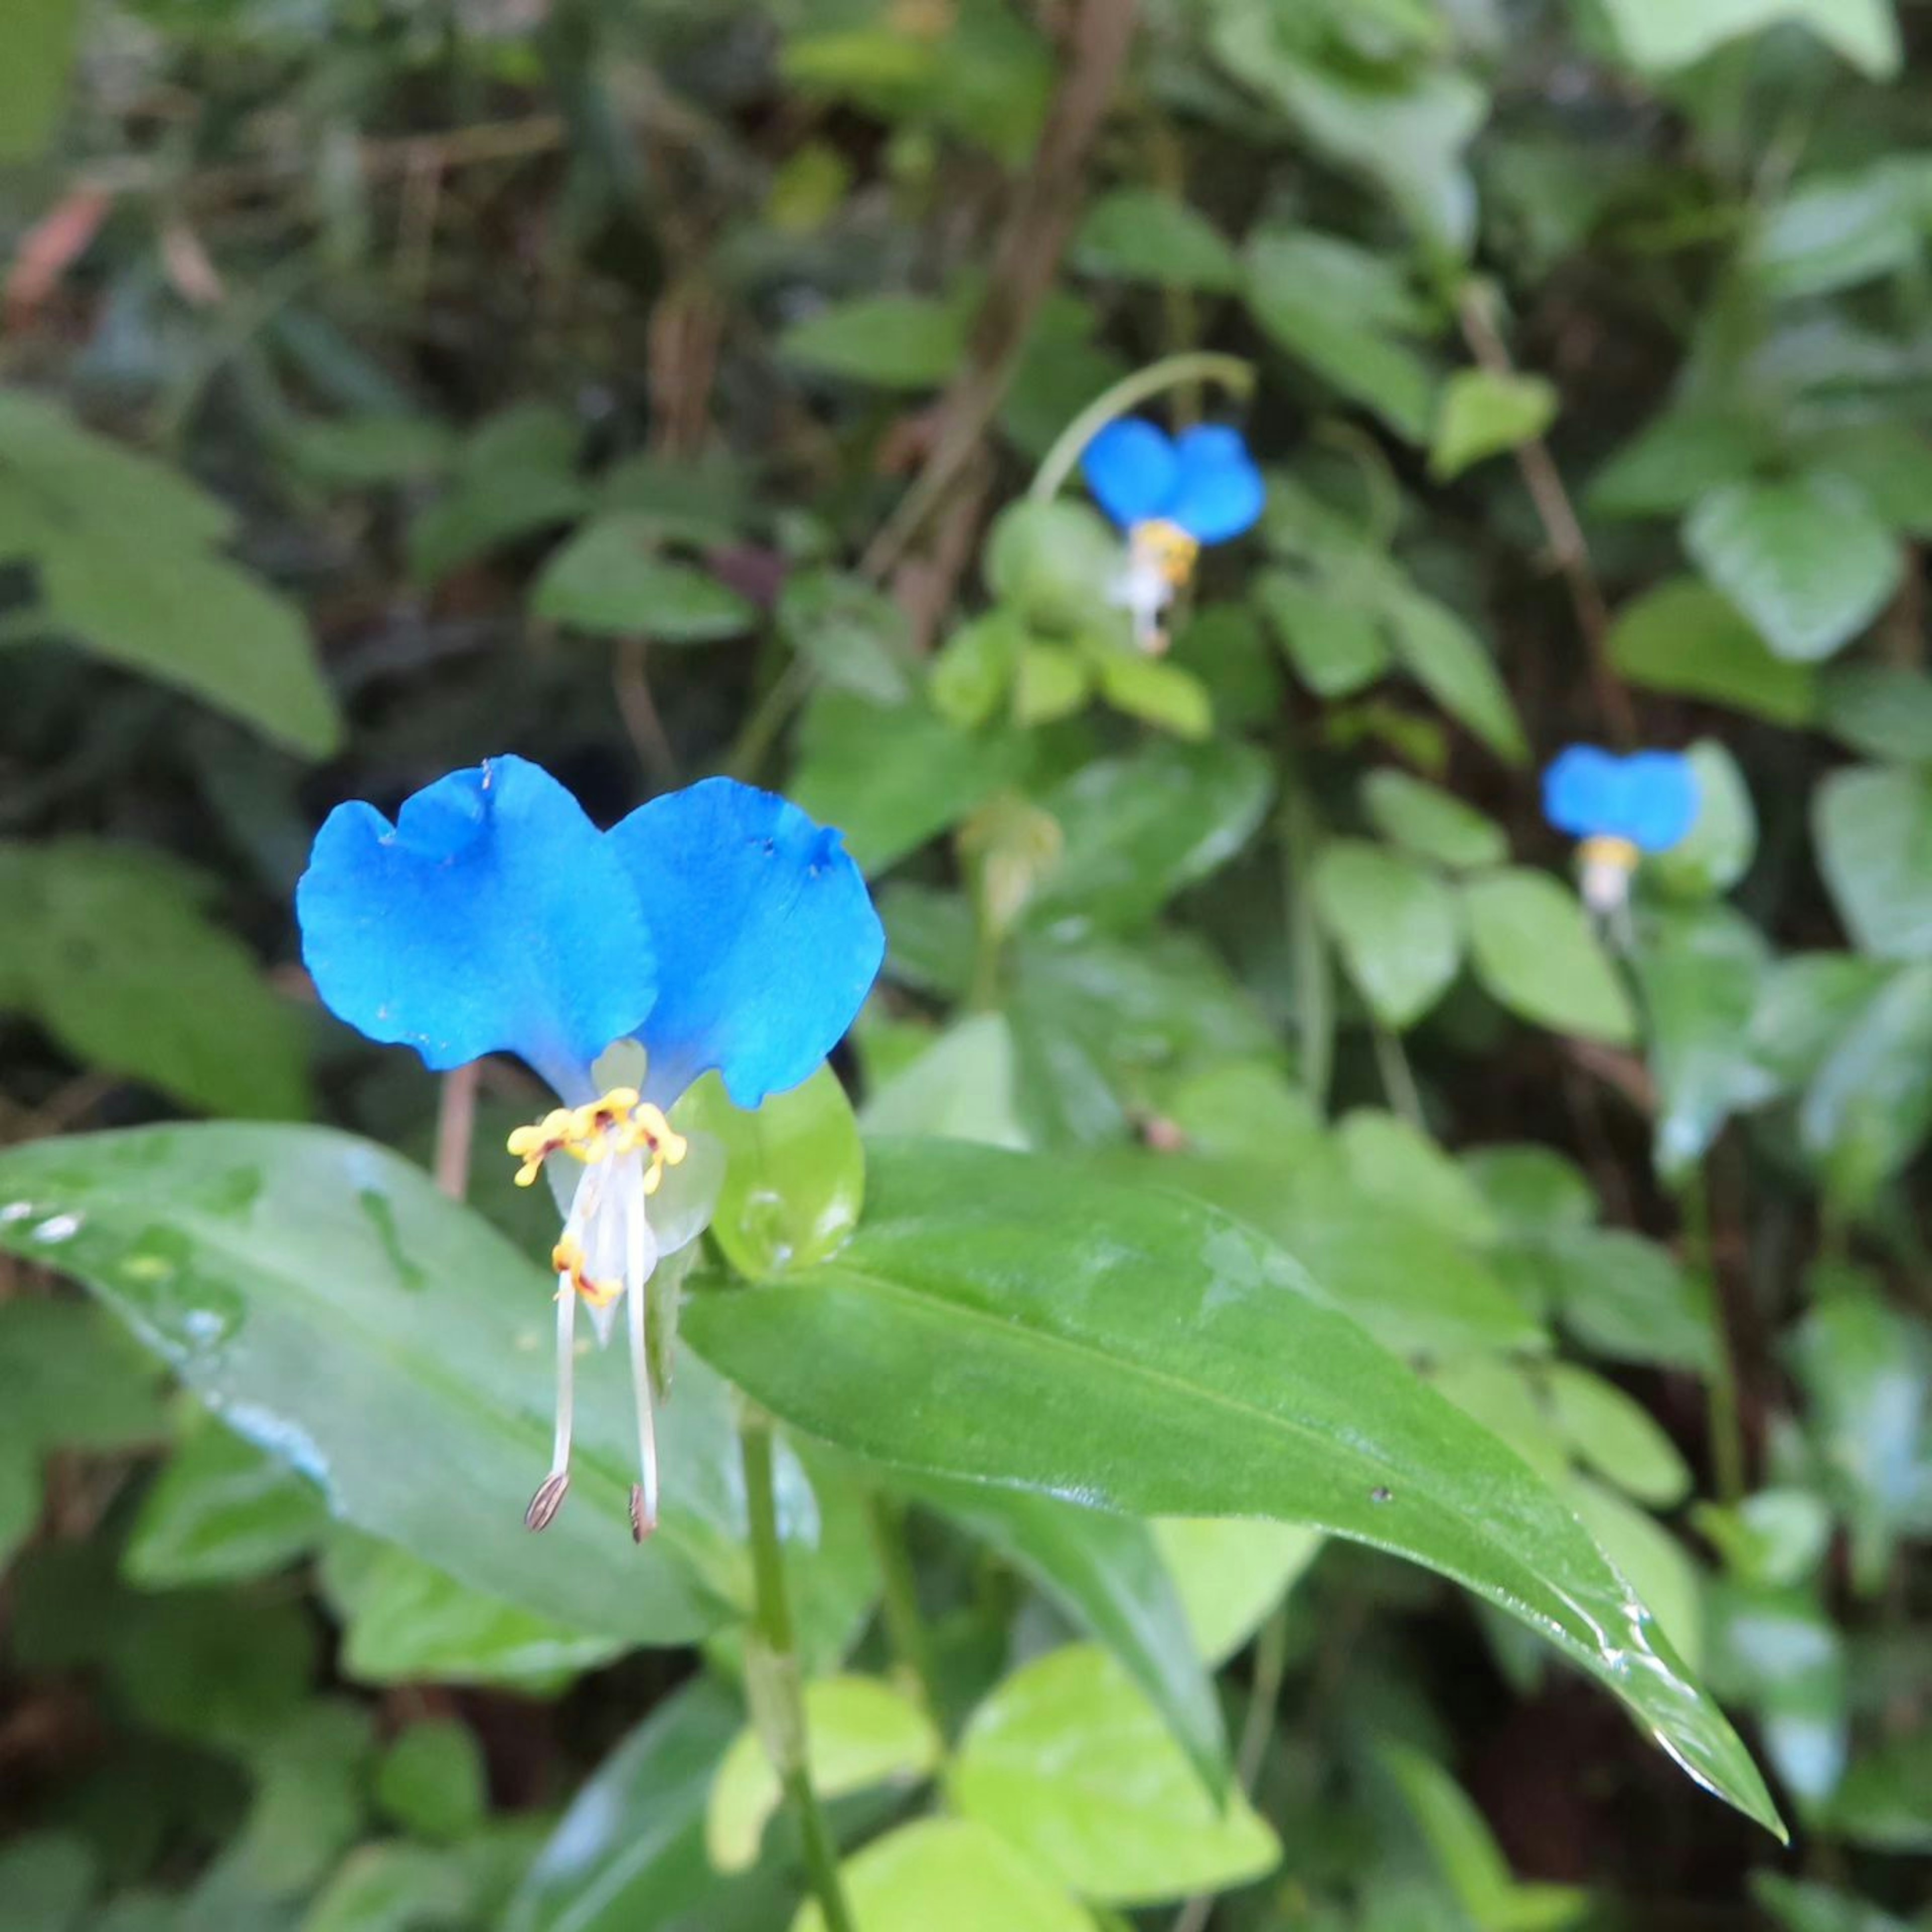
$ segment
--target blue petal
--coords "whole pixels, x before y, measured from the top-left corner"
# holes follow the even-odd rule
[[[651,1011],[657,986],[651,937],[624,866],[569,793],[538,766],[508,756],[450,774],[409,798],[394,826],[366,802],[340,805],[322,825],[296,894],[304,959],[325,1004],[373,1040],[414,1046],[431,1069],[446,1070],[498,1050],[519,1054],[568,1100],[588,1098],[590,1065],[614,1040],[634,1032]]]
[[[1656,854],[1673,848],[1688,834],[1698,813],[1699,794],[1694,770],[1683,754],[1667,752],[1646,752],[1632,755],[1624,761],[1620,831],[1643,850]]]
[[[1238,430],[1223,425],[1200,425],[1184,432],[1175,446],[1178,474],[1174,494],[1165,514],[1204,545],[1223,542],[1246,532],[1259,518],[1265,500],[1265,486]]]
[[[1124,528],[1143,520],[1167,514],[1179,471],[1174,445],[1156,424],[1140,418],[1123,418],[1109,422],[1087,444],[1081,458],[1083,475],[1093,495],[1110,518]]]
[[[748,1108],[806,1079],[844,1034],[869,991],[883,958],[885,937],[862,878],[839,838],[783,799],[721,777],[652,800],[618,824],[608,838],[628,872],[658,944],[662,982],[658,1003],[639,1036],[650,1054],[647,1093],[665,1106],[704,1071],[719,1069],[735,1103]]]
[[[1568,747],[1546,769],[1542,782],[1544,816],[1552,827],[1578,838],[1612,832],[1620,785],[1620,762],[1612,754],[1595,746],[1580,745]]]

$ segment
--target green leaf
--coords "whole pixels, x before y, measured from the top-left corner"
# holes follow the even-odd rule
[[[812,1783],[820,1798],[832,1799],[881,1784],[910,1786],[929,1776],[939,1762],[943,1744],[930,1718],[901,1691],[878,1678],[842,1675],[814,1682],[803,1688],[804,1717]],[[754,1864],[767,1822],[783,1801],[777,1775],[756,1730],[742,1730],[724,1756],[712,1782],[706,1814],[705,1842],[712,1863],[721,1873],[740,1873]]]
[[[658,1425],[666,1499],[660,1529],[642,1551],[631,1543],[627,1512],[636,1445],[629,1389],[618,1364],[591,1358],[579,1378],[574,1485],[536,1562],[520,1508],[550,1456],[552,1281],[478,1219],[448,1202],[421,1171],[370,1143],[322,1130],[228,1124],[157,1128],[38,1142],[0,1153],[0,1249],[72,1272],[122,1316],[229,1424],[322,1484],[337,1516],[400,1544],[475,1589],[583,1633],[658,1643],[688,1642],[715,1627],[725,1602],[748,1600],[741,1502],[725,1478],[735,1440],[726,1393],[699,1365],[686,1362]]]
[[[1031,635],[1022,619],[1012,610],[998,607],[960,626],[936,655],[931,666],[928,691],[933,708],[953,724],[968,731],[986,723],[994,716],[1011,686]]]
[[[388,1748],[377,1769],[374,1792],[376,1804],[392,1820],[414,1836],[438,1843],[451,1843],[467,1837],[482,1826],[488,1807],[486,1768],[476,1736],[464,1725],[450,1719],[412,1723]]]
[[[418,1928],[448,1928],[452,1932],[472,1920],[476,1904],[473,1879],[448,1853],[400,1842],[369,1843],[356,1849],[308,1906],[302,1922],[302,1932],[418,1932]]]
[[[1543,436],[1556,418],[1559,400],[1555,386],[1541,377],[1474,368],[1456,371],[1444,386],[1432,434],[1429,461],[1430,472],[1438,482],[1448,482],[1486,459]]]
[[[1076,1645],[1030,1662],[999,1685],[968,1722],[948,1773],[947,1790],[957,1809],[1023,1851],[1042,1870],[1084,1898],[1123,1904],[1144,1904],[1222,1888],[1268,1871],[1281,1856],[1276,1836],[1238,1792],[1219,1806],[1171,1738],[1157,1714],[1106,1651]]]
[[[1381,1022],[1400,1031],[1414,1023],[1434,1005],[1454,978],[1462,957],[1462,938],[1454,895],[1436,874],[1412,858],[1364,841],[1335,840],[1322,847],[1310,884],[1322,922],[1340,949],[1351,980]]]
[[[1156,741],[1127,756],[1090,761],[1039,799],[1059,825],[1064,838],[1060,859],[1028,906],[1028,922],[1041,926],[1073,917],[1109,931],[1127,931],[1144,923],[1174,894],[1220,869],[1245,846],[1261,823],[1273,794],[1273,778],[1267,759],[1249,746],[1226,744],[1197,748]]]
[[[1111,1186],[998,1151],[948,1142],[882,1143],[872,1150],[866,1220],[838,1260],[757,1290],[701,1294],[686,1313],[691,1343],[782,1419],[864,1456],[932,1473],[1080,1495],[1097,1506],[1153,1514],[1264,1516],[1310,1523],[1403,1554],[1460,1580],[1528,1621],[1617,1692],[1693,1774],[1767,1824],[1776,1816],[1750,1760],[1720,1715],[1690,1682],[1574,1518],[1517,1460],[1316,1298],[1300,1269],[1260,1237],[1212,1210],[1160,1192]]]
[[[1615,1384],[1576,1365],[1556,1361],[1543,1370],[1544,1386],[1551,1414],[1577,1459],[1627,1494],[1658,1509],[1671,1509],[1689,1496],[1692,1483],[1691,1472],[1673,1442],[1642,1405]]]
[[[418,583],[431,584],[501,545],[580,520],[594,508],[594,494],[576,473],[581,433],[569,415],[548,404],[513,406],[488,419],[469,439],[448,491],[410,524],[407,545],[411,576]]]
[[[305,1033],[298,1013],[272,988],[251,953],[204,915],[208,884],[160,852],[74,838],[30,846],[0,843],[0,900],[9,913],[0,935],[0,1004],[28,1010],[82,1064],[154,1086],[192,1107],[251,1118],[301,1117],[310,1110]]]
[[[1837,952],[1793,955],[1772,963],[1764,975],[1761,998],[1752,1018],[1748,1042],[1750,1052],[1788,1089],[1805,1087],[1891,978],[1892,968],[1882,962]]]
[[[709,1134],[724,1146],[724,1178],[708,1232],[738,1273],[755,1280],[828,1260],[844,1244],[858,1221],[864,1192],[864,1156],[850,1102],[830,1065],[822,1065],[806,1082],[787,1092],[770,1095],[755,1112],[736,1107],[716,1072],[700,1078],[673,1110],[680,1131]]]
[[[321,1542],[328,1521],[326,1501],[316,1486],[219,1424],[204,1421],[190,1432],[145,1496],[123,1559],[124,1573],[133,1582],[156,1589],[242,1580],[283,1569]]]
[[[17,1298],[0,1302],[0,1411],[9,1439],[37,1451],[65,1447],[104,1452],[146,1448],[164,1439],[169,1430],[155,1366],[101,1311],[78,1300]]]
[[[1611,627],[1607,643],[1612,663],[1622,676],[1640,686],[1718,703],[1789,726],[1810,719],[1816,705],[1816,674],[1810,666],[1774,656],[1756,629],[1727,598],[1696,578],[1676,577],[1659,585],[1624,608]]]
[[[1256,580],[1254,595],[1288,662],[1310,688],[1324,698],[1351,695],[1379,678],[1393,663],[1392,654],[1372,610],[1328,589],[1316,586],[1285,569],[1265,570]]]
[[[1699,500],[1684,524],[1684,544],[1708,578],[1760,631],[1774,655],[1788,660],[1808,662],[1828,657],[1846,645],[1881,611],[1898,583],[1903,562],[1897,541],[1853,485],[1825,472],[1808,472],[1789,480],[1741,482],[1719,488]]]
[[[1708,1285],[1688,1275],[1661,1246],[1625,1230],[1588,1228],[1562,1232],[1534,1245],[1532,1255],[1565,1327],[1594,1352],[1612,1360],[1709,1371],[1714,1365]]]
[[[1366,774],[1360,788],[1363,808],[1371,823],[1383,836],[1419,858],[1456,871],[1478,869],[1504,863],[1510,853],[1506,835],[1495,821],[1450,794],[1399,770],[1384,766]]]
[[[1822,1174],[1827,1191],[1840,1204],[1858,1212],[1869,1206],[1878,1189],[1902,1168],[1932,1130],[1932,963],[1922,962],[1901,969],[1854,1020],[1821,1064],[1804,1096],[1799,1113],[1800,1142]]]
[[[1673,515],[1684,512],[1706,493],[1750,475],[1782,446],[1778,435],[1754,416],[1722,408],[1680,404],[1668,408],[1640,428],[1594,477],[1588,489],[1588,505],[1599,515],[1616,518]]]
[[[1522,868],[1511,868],[1470,880],[1462,886],[1462,902],[1475,975],[1494,998],[1520,1017],[1555,1030],[1620,1045],[1635,1036],[1635,1018],[1627,992],[1574,895],[1549,875]]]
[[[860,1114],[860,1126],[868,1136],[936,1136],[1018,1149],[1028,1144],[1016,1113],[1016,1064],[1011,1029],[1004,1015],[990,1012],[970,1015],[952,1025],[910,1064],[873,1090]]]
[[[1820,868],[1840,916],[1861,950],[1882,958],[1910,960],[1932,954],[1932,776],[1907,770],[1868,767],[1832,773],[1820,784],[1814,796],[1814,830]]]
[[[1727,891],[1744,878],[1756,854],[1758,826],[1756,811],[1748,784],[1729,750],[1718,740],[1700,739],[1687,748],[1685,754],[1696,780],[1696,814],[1688,832],[1675,847],[1649,856],[1648,874],[1664,891],[1682,899],[1708,898]]]
[[[875,387],[915,390],[938,386],[950,378],[965,358],[971,321],[971,310],[959,303],[914,296],[890,294],[857,297],[836,304],[787,328],[778,342],[780,356],[806,370]]]
[[[1492,659],[1475,633],[1448,607],[1412,590],[1392,592],[1386,604],[1396,658],[1442,708],[1507,762],[1520,764],[1528,756],[1527,745],[1516,712]]]
[[[884,704],[899,704],[913,698],[917,682],[908,622],[903,610],[884,593],[855,578],[820,569],[790,577],[778,598],[776,615],[779,632],[800,658],[827,684]],[[991,707],[980,717],[954,720],[969,725],[983,722]]]
[[[1498,1226],[1480,1192],[1455,1161],[1418,1128],[1390,1113],[1364,1107],[1352,1110],[1341,1119],[1336,1136],[1352,1181],[1365,1196],[1394,1210],[1409,1212],[1474,1246],[1484,1246],[1497,1237]]]
[[[1213,700],[1206,686],[1193,674],[1162,657],[1110,650],[1098,658],[1099,686],[1102,698],[1114,710],[1144,721],[1186,740],[1196,741],[1207,738],[1214,724]]]
[[[1213,1685],[1189,1640],[1192,1614],[1148,1525],[1128,1517],[1093,1510],[1045,1495],[983,1484],[901,1474],[895,1479],[913,1498],[942,1511],[1022,1570],[1091,1640],[1106,1647],[1160,1713],[1203,1781],[1217,1796],[1226,1791],[1230,1776],[1226,1741]],[[1292,1537],[1308,1533],[1264,1526]]]
[[[913,1926],[928,1932],[1096,1932],[1093,1919],[1000,1833],[968,1819],[932,1818],[906,1825],[874,1841],[843,1867],[842,1875],[857,1932],[893,1932]],[[806,1901],[792,1922],[790,1932],[826,1932],[824,1916],[815,1901]]]
[[[18,0],[9,14],[8,58],[0,67],[0,164],[24,161],[38,156],[49,144],[63,114],[69,80],[78,51],[81,9],[78,0]]]
[[[716,1682],[700,1676],[666,1696],[602,1764],[582,1789],[518,1886],[504,1913],[502,1932],[766,1932],[782,1919],[794,1891],[764,1869],[724,1881],[713,1871],[704,1847],[705,1810],[716,1768],[742,1724],[742,1703]]]
[[[447,425],[431,416],[372,413],[335,419],[315,419],[296,422],[283,432],[279,446],[292,467],[306,478],[326,488],[356,491],[413,482],[440,475],[450,466],[455,456],[455,442]]]
[[[1418,353],[1384,331],[1392,318],[1381,279],[1384,265],[1352,244],[1334,238],[1301,232],[1257,235],[1246,248],[1247,302],[1264,333],[1345,395],[1372,410],[1398,433],[1418,443],[1427,435],[1432,402],[1432,371]]]
[[[1861,170],[1808,178],[1792,189],[1764,216],[1745,257],[1756,278],[1774,298],[1784,299],[1826,294],[1904,271],[1918,261],[1924,244],[1911,176],[1888,158]]]
[[[1922,764],[1932,764],[1932,679],[1924,672],[1892,664],[1834,664],[1824,674],[1821,686],[1821,723],[1824,729],[1854,750],[1881,761]]]
[[[853,856],[871,877],[957,821],[1022,773],[1027,755],[1024,740],[1009,733],[967,733],[920,706],[880,706],[848,691],[826,690],[816,697],[806,712],[801,734],[800,760],[788,792],[811,816],[842,829]]]
[[[30,614],[13,611],[0,644],[42,628],[70,639],[113,662],[175,686],[298,753],[316,758],[333,752],[341,738],[341,720],[298,610],[215,552],[233,527],[230,512],[170,468],[79,428],[54,406],[16,391],[0,394],[0,562],[31,565],[39,597]]]
[[[1076,638],[1095,632],[1125,634],[1123,620],[1107,616],[1109,596],[1124,566],[1123,541],[1096,511],[1084,503],[1062,499],[1047,502],[1024,500],[1009,506],[994,521],[987,539],[984,566],[988,586],[1000,604],[1011,608],[1030,627],[1056,637]]]
[[[639,512],[613,512],[587,523],[549,561],[533,589],[531,610],[536,617],[574,630],[676,644],[704,642],[741,634],[757,622],[757,611],[746,600],[698,568],[664,559],[657,553],[658,536],[653,519]]]
[[[1194,1643],[1204,1665],[1216,1668],[1237,1654],[1312,1564],[1325,1540],[1320,1532],[1304,1526],[1236,1519],[1166,1517],[1153,1523],[1154,1538],[1181,1596]]]
[[[1042,642],[1028,643],[1022,652],[1012,688],[1012,720],[1018,727],[1034,727],[1056,722],[1081,710],[1090,697],[1096,679],[1090,658],[1072,646]]]
[[[1072,246],[1075,265],[1084,273],[1168,286],[1226,294],[1240,285],[1240,266],[1232,248],[1204,218],[1182,199],[1156,190],[1122,188],[1104,195],[1091,204]]]
[[[1787,22],[1804,25],[1872,79],[1888,79],[1898,72],[1900,58],[1898,32],[1889,0],[1604,0],[1623,50],[1634,64],[1646,70],[1666,71],[1690,65],[1730,40]]]
[[[1826,1808],[1827,1828],[1857,1845],[1880,1852],[1919,1855],[1932,1852],[1932,1731],[1922,1730],[1881,1746],[1854,1762]]]

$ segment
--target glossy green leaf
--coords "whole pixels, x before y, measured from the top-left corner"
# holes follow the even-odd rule
[[[1128,756],[1092,761],[1040,799],[1059,825],[1063,838],[1061,854],[1029,905],[1028,917],[1035,923],[1054,923],[1071,916],[1118,932],[1144,923],[1174,894],[1219,869],[1244,848],[1259,824],[1272,794],[1272,778],[1266,760],[1248,746],[1223,745],[1198,749],[1156,742]]]
[[[1229,1778],[1226,1741],[1212,1685],[1187,1639],[1191,1615],[1148,1526],[1132,1518],[1090,1510],[1045,1495],[986,1484],[901,1474],[897,1479],[912,1496],[948,1515],[1019,1568],[1094,1641],[1106,1647],[1158,1711],[1206,1785],[1219,1793]]]
[[[1183,740],[1198,741],[1207,738],[1214,722],[1212,698],[1206,686],[1193,674],[1166,658],[1118,650],[1106,652],[1097,658],[1099,692],[1103,700],[1114,710],[1151,724]]]
[[[1396,658],[1442,708],[1506,762],[1521,764],[1528,753],[1520,719],[1493,659],[1474,632],[1449,607],[1411,589],[1390,596],[1386,612]]]
[[[254,1118],[301,1117],[310,1107],[304,1030],[298,1012],[272,989],[254,956],[206,914],[210,884],[160,852],[78,838],[32,844],[0,844],[0,898],[10,914],[0,940],[0,1005],[24,1007],[83,1063],[153,1085],[194,1107]],[[130,932],[141,935],[138,946],[118,942]]]
[[[1211,1668],[1226,1662],[1240,1649],[1317,1557],[1324,1539],[1321,1532],[1306,1526],[1252,1519],[1164,1517],[1153,1523],[1154,1537],[1181,1597],[1195,1646],[1203,1663]]]
[[[1186,201],[1159,190],[1123,188],[1102,196],[1091,204],[1073,244],[1075,265],[1086,273],[1167,286],[1227,293],[1239,286],[1240,267],[1234,249],[1203,216]]]
[[[1856,488],[1840,478],[1813,472],[1789,481],[1737,482],[1701,499],[1684,523],[1684,544],[1708,578],[1757,628],[1776,656],[1802,663],[1831,656],[1863,629],[1883,607],[1898,582],[1902,560],[1896,540]]]
[[[658,554],[658,531],[652,518],[639,512],[614,512],[600,516],[583,526],[550,560],[533,587],[532,614],[568,629],[672,644],[694,644],[742,634],[757,622],[757,610],[744,598],[696,566],[668,560]]]
[[[1438,481],[1450,481],[1477,464],[1542,436],[1556,418],[1559,399],[1554,386],[1540,376],[1474,368],[1458,370],[1444,385],[1434,424],[1430,453],[1430,472]]]
[[[1818,787],[1814,801],[1814,825],[1820,867],[1841,916],[1861,950],[1885,958],[1912,959],[1932,954],[1932,777],[1905,770],[1867,767],[1834,772]]]
[[[903,1693],[879,1679],[850,1675],[816,1680],[803,1688],[804,1714],[812,1783],[821,1798],[832,1799],[883,1784],[908,1786],[926,1778],[938,1763],[942,1744],[930,1718]],[[728,1874],[743,1871],[754,1864],[766,1823],[782,1802],[782,1792],[764,1745],[755,1730],[742,1730],[718,1766],[706,1809],[705,1843],[713,1866]]]
[[[1002,1834],[968,1819],[936,1818],[909,1824],[879,1839],[845,1864],[842,1874],[857,1932],[1096,1932],[1093,1918]],[[816,1902],[807,1901],[792,1922],[790,1932],[825,1932],[825,1920]]]
[[[1702,1576],[1684,1544],[1654,1519],[1612,1489],[1579,1474],[1564,1486],[1571,1506],[1640,1598],[1651,1606],[1660,1628],[1680,1655],[1696,1670],[1703,1669],[1705,1647]]]
[[[1615,968],[1592,932],[1580,902],[1570,892],[1546,874],[1515,868],[1470,880],[1462,888],[1462,904],[1475,975],[1497,1002],[1532,1022],[1587,1038],[1622,1044],[1634,1036],[1635,1018],[1628,996]]]
[[[1051,1652],[1023,1666],[997,1688],[968,1723],[948,1772],[947,1790],[957,1810],[1016,1846],[1043,1871],[1083,1898],[1114,1904],[1146,1903],[1220,1888],[1266,1872],[1280,1856],[1275,1835],[1238,1792],[1217,1806],[1149,1705],[1107,1652],[1078,1645]]]
[[[1370,772],[1361,783],[1360,796],[1364,812],[1377,830],[1414,856],[1458,872],[1502,864],[1510,855],[1507,836],[1496,822],[1451,794],[1392,766]]]
[[[782,1418],[863,1456],[930,1472],[1078,1494],[1099,1505],[1156,1514],[1261,1515],[1310,1523],[1401,1552],[1458,1579],[1526,1619],[1618,1693],[1681,1763],[1759,1819],[1775,1817],[1750,1761],[1573,1517],[1516,1460],[1320,1302],[1298,1266],[1239,1222],[1176,1197],[1046,1172],[1026,1158],[954,1143],[885,1143],[873,1150],[866,1222],[837,1261],[755,1291],[704,1294],[686,1312],[691,1342]]]
[[[688,1642],[718,1622],[723,1600],[746,1600],[741,1502],[731,1486],[733,1430],[725,1391],[697,1364],[685,1362],[658,1428],[666,1499],[661,1528],[641,1551],[629,1539],[627,1502],[636,1447],[628,1381],[619,1360],[591,1356],[579,1370],[574,1486],[535,1561],[520,1512],[550,1452],[552,1286],[539,1266],[439,1194],[421,1171],[371,1144],[320,1129],[222,1125],[160,1128],[36,1143],[0,1154],[0,1248],[72,1272],[124,1318],[230,1426],[318,1482],[341,1517],[405,1546],[475,1589],[581,1632],[656,1642]]]
[[[680,1130],[707,1133],[722,1143],[726,1156],[724,1179],[709,1233],[737,1271],[754,1280],[820,1262],[836,1253],[857,1222],[864,1193],[864,1156],[850,1102],[829,1064],[788,1092],[772,1095],[754,1112],[735,1107],[716,1074],[707,1075],[688,1091],[673,1112]]]
[[[1304,682],[1320,697],[1348,696],[1372,683],[1390,667],[1394,656],[1372,610],[1328,586],[1315,585],[1283,568],[1262,572],[1255,582],[1255,598],[1288,662]]]
[[[1364,841],[1335,840],[1322,848],[1310,882],[1322,923],[1335,942],[1352,982],[1382,1023],[1400,1030],[1413,1024],[1436,1003],[1454,977],[1462,958],[1462,935],[1455,896],[1434,872],[1402,854]]]
[[[0,562],[32,566],[40,600],[31,614],[13,610],[2,645],[32,628],[73,640],[112,662],[175,686],[305,757],[324,756],[340,741],[341,719],[298,609],[221,557],[217,548],[232,531],[234,517],[171,468],[83,430],[52,406],[14,388],[0,396]]]
[[[1696,578],[1671,578],[1634,601],[1619,612],[1609,632],[1608,646],[1613,664],[1623,677],[1642,687],[1716,702],[1786,725],[1805,722],[1816,708],[1816,674],[1810,666],[1774,654],[1748,618],[1719,592]]]

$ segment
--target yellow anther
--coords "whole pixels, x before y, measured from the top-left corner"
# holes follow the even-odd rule
[[[1130,538],[1136,554],[1153,562],[1168,583],[1178,590],[1190,580],[1201,549],[1198,540],[1176,524],[1166,519],[1152,519],[1134,524]]]
[[[1639,848],[1633,841],[1614,835],[1592,835],[1582,840],[1577,850],[1580,862],[1584,869],[1611,868],[1628,873],[1635,872],[1641,859]]]
[[[580,1242],[573,1237],[566,1237],[553,1246],[552,1268],[560,1277],[559,1300],[573,1290],[593,1308],[608,1306],[622,1292],[622,1282],[616,1280],[594,1279],[589,1274],[587,1258]]]
[[[595,1101],[572,1108],[555,1108],[538,1123],[516,1129],[508,1138],[508,1150],[523,1162],[515,1178],[518,1186],[530,1186],[549,1156],[562,1152],[586,1166],[641,1152],[649,1157],[643,1184],[646,1193],[655,1193],[661,1184],[664,1166],[681,1163],[688,1151],[686,1141],[671,1129],[662,1109],[641,1100],[636,1089],[617,1087]]]

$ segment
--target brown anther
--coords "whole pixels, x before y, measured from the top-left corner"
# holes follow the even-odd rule
[[[644,1488],[641,1484],[632,1484],[630,1492],[629,1513],[634,1541],[641,1545],[657,1526],[655,1516],[646,1518]]]
[[[549,1526],[562,1504],[569,1486],[570,1478],[568,1471],[558,1471],[548,1476],[533,1496],[524,1518],[526,1528],[539,1532]]]

